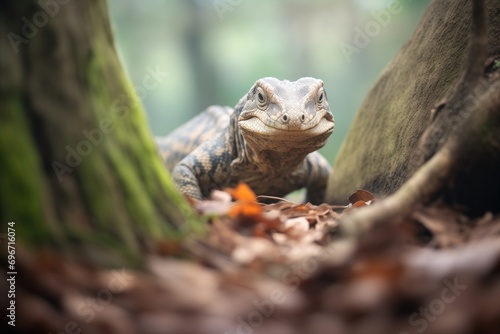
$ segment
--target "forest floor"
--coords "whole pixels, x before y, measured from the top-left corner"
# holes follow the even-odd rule
[[[368,333],[372,334],[447,333],[459,334],[500,333],[500,218],[489,214],[473,220],[449,208],[431,207],[416,207],[409,218],[387,223],[356,239],[343,238],[338,231],[344,216],[376,201],[369,192],[359,191],[350,198],[351,204],[347,206],[296,204],[286,201],[266,205],[258,204],[254,195],[246,186],[241,185],[234,189],[216,192],[210,200],[193,202],[195,209],[209,221],[207,235],[179,242],[161,241],[147,258],[146,270],[121,269],[101,270],[65,260],[53,253],[18,254],[18,265],[25,278],[17,289],[17,321],[15,331],[26,333],[106,333],[183,334],[194,333],[319,334]]]

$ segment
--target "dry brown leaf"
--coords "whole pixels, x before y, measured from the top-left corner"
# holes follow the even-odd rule
[[[351,205],[353,206],[351,207],[356,208],[366,206],[367,206],[367,203],[364,201],[359,200],[361,201],[357,201]]]
[[[369,205],[370,205],[375,201],[375,197],[369,192],[365,190],[358,190],[350,196],[349,197],[350,204],[343,210],[342,214],[347,214],[353,210],[362,207]]]
[[[368,202],[373,201],[375,198],[371,193],[365,190],[358,190],[354,193],[348,198],[351,204],[353,204],[359,201]]]

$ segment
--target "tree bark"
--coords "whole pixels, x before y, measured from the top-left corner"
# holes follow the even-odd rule
[[[423,133],[431,123],[431,110],[450,93],[460,78],[467,63],[467,49],[471,28],[471,0],[435,0],[428,8],[414,34],[384,71],[364,101],[335,162],[327,190],[326,201],[333,203],[344,203],[349,195],[357,189],[366,189],[380,196],[392,194],[406,181],[423,161],[416,157],[420,155],[418,143]],[[486,1],[489,20],[487,51],[490,63],[500,55],[500,2],[493,0]],[[484,190],[485,182],[479,187],[474,187],[474,191]],[[479,169],[464,169],[465,174]],[[464,193],[471,190],[470,183],[465,189]],[[442,129],[448,135],[451,130]],[[480,209],[491,206],[492,202]]]
[[[139,98],[135,93],[116,53],[107,8],[106,1],[65,1],[59,0],[41,2],[33,1],[5,1],[0,4],[0,74],[0,191],[0,221],[16,221],[17,234],[23,243],[32,246],[48,245],[67,250],[71,254],[94,255],[94,260],[102,261],[106,258],[114,265],[118,259],[135,259],[151,245],[149,241],[176,236],[180,226],[187,220],[198,226],[186,201],[177,193],[162,163],[148,129]],[[152,85],[163,73],[156,68],[145,74],[143,86]],[[105,253],[115,255],[109,258],[100,256]]]
[[[487,59],[488,26],[487,9],[485,0],[470,0],[472,23],[470,41],[463,73],[458,83],[433,111],[433,119],[430,125],[423,133],[409,163],[411,176],[394,194],[370,207],[355,212],[344,219],[342,229],[345,235],[357,236],[372,229],[376,225],[386,224],[392,221],[406,219],[418,205],[430,203],[439,199],[441,203],[457,207],[471,215],[482,215],[486,211],[499,211],[498,202],[500,198],[500,177],[497,170],[500,162],[500,67],[496,58]]]

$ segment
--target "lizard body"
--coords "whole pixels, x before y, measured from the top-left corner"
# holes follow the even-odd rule
[[[208,196],[212,190],[235,185],[239,182],[246,182],[257,195],[283,196],[297,189],[307,188],[307,200],[314,203],[322,203],[327,181],[331,168],[327,160],[315,151],[323,146],[334,129],[334,120],[328,104],[322,81],[314,78],[302,78],[294,82],[284,81],[269,77],[258,80],[236,106],[234,110],[228,107],[211,107],[164,138],[158,138],[157,142],[164,161],[180,191],[189,196],[198,199]]]

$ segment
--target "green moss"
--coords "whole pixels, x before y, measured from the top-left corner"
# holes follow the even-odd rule
[[[123,125],[109,114],[113,103],[112,98],[108,95],[109,89],[101,79],[103,75],[102,71],[104,67],[99,58],[94,58],[88,63],[87,71],[90,98],[95,120],[96,129],[101,120],[108,117],[113,121],[114,129],[111,133],[103,134],[103,140],[98,146],[94,147],[92,154],[85,158],[77,172],[80,177],[88,209],[95,220],[95,224],[103,230],[118,236],[131,249],[138,251],[139,247],[137,236],[138,226],[137,221],[154,221],[154,211],[148,205],[147,198],[138,184],[137,176],[131,168],[127,154],[126,149],[130,139],[122,135]],[[157,231],[149,228],[148,232],[154,235]]]
[[[51,237],[44,224],[42,176],[42,168],[33,142],[28,127],[20,96],[14,94],[1,97],[0,112],[0,154],[2,158],[0,162],[0,217],[3,227],[6,221],[15,221],[16,235],[30,245],[36,244],[45,241]]]
[[[193,211],[182,195],[178,192],[160,158],[151,133],[147,124],[144,112],[141,105],[132,103],[132,108],[135,104],[136,109],[131,108],[130,115],[124,120],[135,135],[141,145],[130,145],[134,150],[134,156],[141,158],[134,161],[141,175],[141,180],[147,189],[147,192],[152,196],[151,200],[154,202],[160,199],[165,199],[165,203],[158,203],[158,207],[163,208],[162,212],[164,216],[170,216],[170,223],[182,223],[183,227],[188,226],[184,230],[188,233],[198,233],[204,231],[206,226]],[[138,100],[137,96],[131,82],[124,71],[118,71],[122,76],[120,82],[123,83],[123,90],[128,98],[133,102]],[[176,234],[178,231],[173,230],[165,225],[162,227],[168,230],[169,235]]]
[[[114,231],[128,244],[136,246],[135,240],[145,238],[161,239],[179,237],[177,226],[187,220],[196,227],[202,226],[185,200],[175,189],[166,170],[162,164],[148,128],[143,109],[128,78],[121,67],[113,49],[103,42],[96,48],[95,57],[91,58],[86,67],[86,74],[89,85],[89,96],[96,121],[96,129],[101,120],[109,118],[113,125],[113,132],[104,135],[104,140],[90,156],[86,157],[78,172],[82,180],[87,180],[98,175],[102,176],[102,180],[96,180],[90,184],[82,184],[89,207],[98,225],[107,230],[111,226],[119,227]],[[124,212],[120,213],[110,208],[122,208]],[[190,229],[199,231],[200,227]],[[119,198],[113,195],[119,193]],[[166,203],[161,203],[162,198]]]

